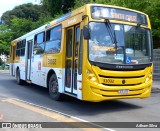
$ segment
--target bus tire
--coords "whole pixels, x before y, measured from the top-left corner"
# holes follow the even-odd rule
[[[53,100],[60,101],[62,97],[62,94],[58,92],[58,82],[57,78],[55,74],[54,74],[50,77],[49,82],[49,92],[50,96]]]
[[[17,83],[18,85],[22,85],[23,84],[23,80],[20,79],[20,72],[19,68],[16,72],[16,77]]]

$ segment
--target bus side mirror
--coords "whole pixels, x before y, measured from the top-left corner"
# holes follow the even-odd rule
[[[89,40],[90,38],[90,30],[88,25],[87,25],[83,27],[83,35],[85,40]]]

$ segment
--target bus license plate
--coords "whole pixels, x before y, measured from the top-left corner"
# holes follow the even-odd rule
[[[120,89],[122,90],[118,90],[118,93],[123,95],[127,95],[129,92],[129,90],[127,89]]]

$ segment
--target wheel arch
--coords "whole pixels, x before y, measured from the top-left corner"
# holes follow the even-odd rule
[[[49,86],[49,81],[50,77],[54,74],[56,75],[55,71],[52,69],[50,70],[49,71],[47,75],[47,80],[46,81],[47,85],[47,89]]]

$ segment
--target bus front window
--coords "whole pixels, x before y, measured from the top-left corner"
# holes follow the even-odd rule
[[[105,23],[99,22],[90,22],[89,27],[90,25],[91,34],[91,38],[89,41],[89,60],[95,62],[103,63],[116,64],[142,64],[149,63],[151,59],[151,35],[149,30],[147,29],[135,26],[126,25],[118,24],[111,24],[112,28],[111,29],[113,30],[109,30],[106,26]],[[114,42],[113,41],[113,37],[112,37],[114,30],[115,32],[115,36],[117,41],[116,46]]]

